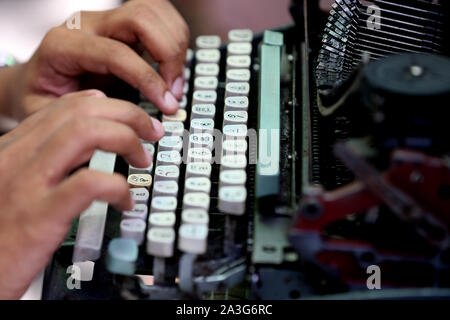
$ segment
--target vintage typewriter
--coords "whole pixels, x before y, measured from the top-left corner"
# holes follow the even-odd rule
[[[130,191],[137,204],[132,212],[117,212],[104,203],[95,203],[75,221],[72,230],[46,269],[43,292],[43,299],[188,299],[415,298],[450,298],[450,146],[447,139],[448,106],[450,99],[449,1],[413,0],[336,0],[329,17],[320,13],[316,1],[297,0],[290,7],[295,25],[254,35],[250,30],[230,30],[227,46],[216,36],[202,36],[196,39],[196,49],[188,52],[185,74],[187,81],[179,113],[166,117],[136,92],[124,85],[112,89],[110,94],[134,102],[163,121],[167,135],[157,143],[142,142],[155,155],[153,166],[143,169],[130,167],[117,155],[97,152],[89,164],[92,170],[116,171],[128,176]],[[369,275],[378,268],[381,275],[381,290],[370,290]]]

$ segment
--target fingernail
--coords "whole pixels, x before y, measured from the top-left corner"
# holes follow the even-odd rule
[[[153,157],[149,150],[146,148],[144,148],[144,152],[147,158],[148,162],[148,166],[150,166],[153,160]]]
[[[160,137],[163,137],[165,133],[165,131],[163,125],[162,126],[161,122],[154,118],[151,118],[153,125],[154,130],[156,134]]]
[[[86,93],[88,96],[92,96],[102,98],[107,96],[101,91],[99,90],[93,89],[91,90],[86,91]]]
[[[174,112],[178,109],[179,105],[178,102],[174,96],[170,91],[168,91],[165,93],[164,100],[165,98],[165,103],[168,108]]]
[[[180,75],[174,82],[171,90],[173,94],[177,96],[181,96],[183,92],[184,80]]]

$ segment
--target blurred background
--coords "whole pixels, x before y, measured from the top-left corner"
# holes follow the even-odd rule
[[[14,55],[21,62],[28,60],[48,30],[54,26],[60,25],[75,12],[82,10],[107,10],[118,6],[123,2],[119,0],[0,0],[0,51]],[[198,34],[219,34],[225,42],[228,30],[235,28],[250,28],[255,32],[260,32],[265,29],[276,27],[290,23],[291,19],[288,10],[290,0],[171,0],[185,18],[191,30],[193,40]],[[334,0],[320,0],[322,6],[326,8]]]

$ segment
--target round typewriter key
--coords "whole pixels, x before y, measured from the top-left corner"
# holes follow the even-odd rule
[[[215,49],[200,49],[196,51],[196,58],[198,63],[219,63],[221,55],[219,50]]]
[[[198,36],[196,39],[196,45],[198,49],[216,49],[220,47],[221,43],[221,39],[219,36],[215,35],[201,35],[203,36]]]
[[[185,180],[185,191],[186,193],[193,192],[203,192],[207,194],[209,194],[211,189],[211,182],[209,178],[201,177],[192,177]]]
[[[158,196],[177,196],[178,192],[178,183],[172,180],[165,180],[160,181],[156,181],[154,184],[153,189],[153,197]]]
[[[138,247],[137,243],[133,240],[129,239],[120,238],[118,239],[114,239],[109,243],[107,252],[106,263],[106,267],[108,271],[114,274],[127,275],[134,275],[135,271],[135,264],[137,260],[138,256]]]
[[[144,221],[140,219],[127,219],[121,221],[120,226],[121,237],[124,238],[133,240],[139,245],[141,245],[144,239],[145,235],[146,225],[145,221]]]
[[[149,192],[147,189],[143,188],[131,188],[130,190],[130,194],[132,198],[135,202],[137,204],[147,204],[149,199]]]
[[[183,136],[184,130],[184,124],[181,122],[163,122],[162,124],[164,128],[166,137],[167,136]]]
[[[148,212],[148,208],[146,204],[136,204],[132,210],[130,211],[124,211],[122,214],[122,218],[125,219],[139,219],[145,221],[146,221]]]
[[[148,174],[133,174],[129,176],[127,180],[129,185],[133,188],[145,188],[149,189],[152,184],[152,176]]]
[[[190,192],[192,193],[187,193],[184,195],[183,202],[183,209],[202,209],[207,210],[209,209],[210,199],[209,195],[205,193],[197,192]]]
[[[183,122],[185,121],[187,117],[187,113],[186,110],[180,109],[178,109],[176,113],[173,115],[163,115],[162,120],[164,122]]]
[[[249,81],[251,77],[250,71],[247,69],[231,69],[226,72],[226,78],[227,82],[249,82]]]
[[[240,186],[240,187],[233,186],[227,187],[229,186],[224,186],[219,189],[219,202],[218,206],[221,211],[225,213],[236,215],[243,215],[245,212],[246,199],[247,195],[247,191],[245,187]]]
[[[211,164],[207,163],[188,163],[186,167],[186,178],[195,177],[204,177],[209,178],[211,174],[212,168]]]
[[[196,65],[195,70],[195,75],[198,76],[212,76],[216,77],[219,75],[220,69],[218,65],[217,64],[209,63],[200,63]]]
[[[253,39],[253,33],[251,29],[233,29],[235,30],[230,30],[228,34],[228,38],[230,42],[251,42]]]
[[[151,213],[149,217],[149,224],[150,228],[156,227],[163,228],[172,228],[174,227],[176,222],[176,218],[175,213],[171,212],[162,212],[164,213],[158,212],[154,212],[156,213]]]
[[[180,173],[180,170],[178,166],[173,165],[170,165],[166,166],[157,166],[155,170],[155,181],[168,180],[178,181]]]
[[[209,217],[208,213],[204,210],[200,209],[187,209],[182,211],[182,224],[188,224],[201,225],[208,226],[209,221]]]
[[[202,254],[206,252],[207,246],[208,229],[205,225],[183,224],[180,228],[178,234],[179,234],[178,247],[182,251],[187,253],[198,254]]]
[[[175,231],[170,228],[160,228],[156,227],[150,229],[147,234],[147,253],[154,256],[163,258],[167,258],[173,256],[173,249],[175,241]]]
[[[157,212],[173,212],[176,210],[177,206],[177,198],[173,196],[160,196],[156,197],[153,197],[152,201],[151,202],[151,211],[152,213]]]

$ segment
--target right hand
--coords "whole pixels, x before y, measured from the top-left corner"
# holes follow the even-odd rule
[[[69,175],[74,170],[89,160],[95,150],[99,149],[120,154],[134,167],[148,167],[152,161],[151,156],[142,146],[141,139],[148,141],[157,141],[165,134],[160,122],[149,117],[143,110],[128,102],[108,98],[96,89],[67,95],[28,118],[14,130],[0,138],[0,299],[20,298],[32,281],[45,267],[54,251],[58,248],[70,228],[72,221],[95,200],[108,202],[119,210],[131,210],[133,204],[125,177],[117,174],[109,174],[81,169]]]
[[[100,83],[108,80],[121,79],[137,89],[159,108],[164,114],[174,114],[179,107],[177,99],[182,99],[184,80],[184,66],[189,38],[189,30],[183,19],[168,0],[132,0],[114,10],[85,12],[80,13],[80,29],[71,30],[64,24],[49,31],[32,57],[26,64],[15,66],[15,77],[10,81],[11,85],[8,115],[19,120],[23,119],[54,101],[62,95],[80,90],[82,83],[94,85],[85,88],[103,89]],[[159,73],[137,53],[147,51],[155,61],[159,63]]]

